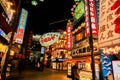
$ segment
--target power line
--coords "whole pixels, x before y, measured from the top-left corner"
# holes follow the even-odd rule
[[[49,25],[57,24],[58,23],[63,22],[69,20],[73,20],[73,18],[69,18],[67,19],[61,20],[49,23]]]

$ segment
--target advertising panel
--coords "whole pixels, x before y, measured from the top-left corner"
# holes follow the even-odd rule
[[[41,54],[44,54],[45,50],[45,47],[41,47]]]
[[[99,35],[98,40],[99,46],[100,48],[109,47],[119,44],[120,44],[120,34],[118,34],[119,32],[118,33],[119,29],[119,18],[118,21],[118,27],[115,23],[114,25],[116,19],[120,16],[119,14],[115,15],[117,10],[118,9],[120,8],[117,8],[117,6],[116,7],[115,9],[115,5],[116,5],[118,5],[114,3],[116,3],[117,2],[119,5],[120,3],[116,1],[118,1],[119,0],[100,0],[100,7],[99,22]]]
[[[72,25],[68,25],[67,28],[66,32],[67,31],[66,37],[67,35],[67,42],[66,40],[67,44],[66,42],[66,47],[68,50],[72,49],[73,46],[71,45],[73,45],[72,40],[72,30],[71,32],[72,28]]]
[[[55,32],[48,32],[50,33],[46,33],[40,37],[40,44],[43,46],[49,46],[55,43],[55,41],[56,43],[59,38],[60,34],[61,33]]]
[[[112,59],[112,55],[108,54],[108,55],[103,53],[103,50],[100,50],[101,58],[101,66],[102,72],[103,80],[106,80],[106,77],[111,74],[112,74],[112,65],[111,61]]]
[[[9,42],[10,39],[9,38],[7,34],[0,28],[0,35],[3,37]]]
[[[76,20],[80,19],[80,17],[84,15],[84,2],[82,0],[77,6],[74,11],[74,15],[75,19],[78,19]]]
[[[17,32],[16,41],[14,42],[22,44],[25,30],[26,27],[26,23],[28,15],[28,11],[22,8],[22,12],[21,13],[19,22]]]
[[[90,36],[90,24],[92,29],[92,34],[94,38],[97,38],[98,36],[98,27],[96,17],[97,19],[96,14],[96,7],[94,6],[95,4],[94,0],[89,0],[90,3],[88,3],[88,0],[84,0],[85,2],[85,15],[86,29],[86,36]],[[90,8],[90,15],[89,13],[89,9]],[[90,23],[91,20],[91,25]],[[90,16],[90,20],[89,18]],[[89,7],[88,7],[88,6],[89,6]]]

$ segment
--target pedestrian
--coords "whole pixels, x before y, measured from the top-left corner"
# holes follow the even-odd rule
[[[18,62],[18,66],[19,74],[21,74],[24,66],[23,60],[21,59],[19,59]]]
[[[41,66],[41,71],[44,71],[44,63],[42,62],[40,62]]]
[[[72,80],[79,80],[79,74],[78,65],[76,61],[75,65],[72,66]]]

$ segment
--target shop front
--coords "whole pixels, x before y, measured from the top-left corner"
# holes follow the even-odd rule
[[[76,33],[76,37],[77,43],[75,45],[77,46],[75,48],[71,50],[72,60],[72,62],[77,62],[78,64],[78,68],[80,71],[79,75],[80,73],[80,79],[85,80],[92,80],[92,73],[93,75],[92,70],[92,62],[90,48],[89,42],[89,38],[83,38],[85,39],[81,38],[80,40],[80,37],[77,37],[78,34],[81,35],[83,34],[78,33],[77,35]],[[96,80],[100,80],[100,53],[98,51],[98,44],[97,39],[93,39],[93,47],[94,45],[93,51],[94,57],[95,71],[96,75],[95,73],[96,79]],[[79,38],[79,40],[77,39]],[[89,76],[86,76],[87,75]]]
[[[64,59],[52,59],[52,64],[51,62],[52,66],[52,69],[57,70],[65,70],[64,65],[65,65],[64,61],[66,60]]]
[[[91,56],[89,55],[85,55],[87,56],[77,56],[71,59],[66,60],[66,61],[68,64],[67,73],[67,77],[71,77],[72,76],[71,71],[73,65],[77,62],[78,63],[78,67],[80,78],[80,80],[92,80],[92,74],[91,61]],[[99,59],[95,59],[95,64],[96,76],[96,80],[100,80],[100,61],[99,63],[100,57]],[[97,57],[100,55],[96,54],[95,57],[97,56]]]

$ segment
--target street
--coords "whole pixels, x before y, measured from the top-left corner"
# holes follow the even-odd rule
[[[8,80],[71,80],[71,78],[68,78],[67,75],[66,71],[65,71],[61,70],[63,71],[58,70],[54,70],[45,68],[43,72],[41,71],[35,71],[31,69],[32,70],[28,69],[25,68],[23,72],[20,74],[17,72],[15,72],[11,74],[13,76]]]

